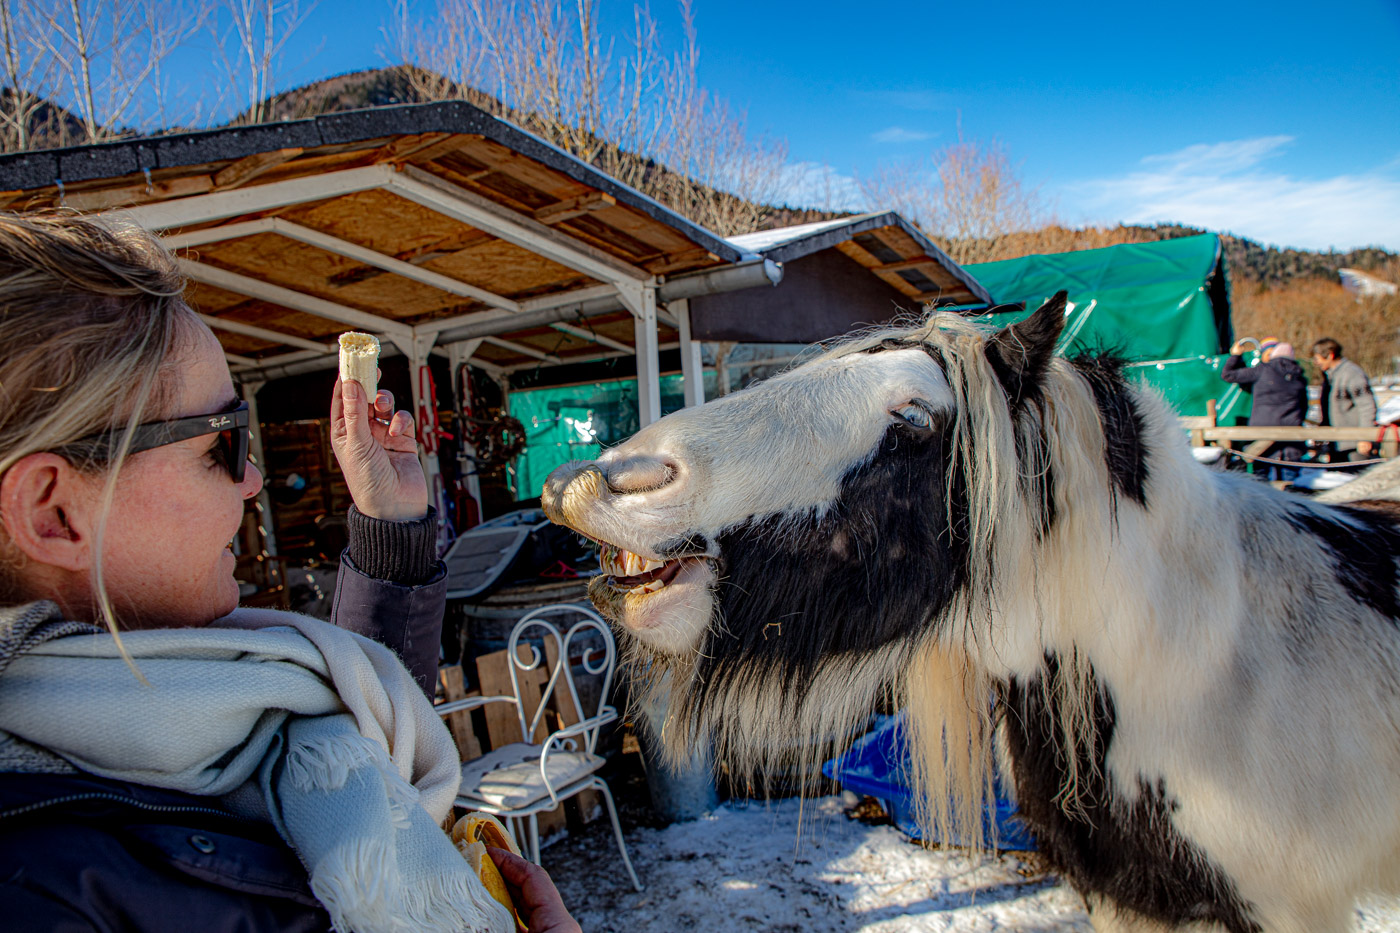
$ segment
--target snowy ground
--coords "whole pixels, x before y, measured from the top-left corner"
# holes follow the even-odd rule
[[[919,931],[1092,931],[1076,895],[1022,856],[1000,855],[975,866],[957,852],[924,850],[889,825],[865,825],[844,815],[851,798],[827,797],[804,801],[732,802],[702,820],[659,828],[635,824],[626,830],[628,849],[646,890],[635,893],[618,863],[612,834],[605,819],[543,851],[543,860],[585,933],[678,933],[684,931],[799,933],[900,933]],[[1358,913],[1358,932],[1400,931],[1400,903],[1370,904]],[[640,812],[628,795],[645,794],[645,785],[615,786],[624,812]]]

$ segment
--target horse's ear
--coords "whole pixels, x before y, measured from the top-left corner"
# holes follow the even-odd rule
[[[1062,289],[1032,313],[1029,317],[998,332],[988,340],[985,351],[988,361],[1007,394],[1013,410],[1034,393],[1047,367],[1064,326],[1067,292]]]

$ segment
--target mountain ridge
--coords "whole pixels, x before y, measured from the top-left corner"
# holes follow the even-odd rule
[[[1055,225],[1005,235],[992,253],[998,259],[1048,252],[1058,252],[1137,242],[1146,242],[1214,232],[1222,237],[1231,278],[1264,289],[1279,287],[1299,279],[1324,279],[1340,285],[1339,268],[1355,268],[1394,282],[1397,275],[1397,254],[1379,247],[1327,252],[1272,246],[1239,235],[1175,223],[1148,225],[1121,224],[1106,228],[1066,228]],[[246,125],[254,113],[265,113],[269,122],[292,120],[356,109],[433,101],[418,91],[424,81],[415,81],[414,66],[393,66],[335,74],[277,94],[212,129]],[[83,132],[82,120],[53,101],[39,100],[33,108],[29,135],[40,144],[28,148],[57,148]],[[784,204],[756,204],[754,232],[850,216],[855,213]],[[453,87],[453,93],[483,109],[512,116],[494,97],[471,87]],[[671,169],[638,155],[629,155],[642,164],[643,178],[653,173],[673,173]],[[0,107],[15,100],[14,91],[0,88]],[[723,192],[703,189],[703,196],[743,200]],[[169,127],[150,135],[189,131],[190,127]],[[671,204],[679,213],[688,214],[684,204]],[[113,133],[114,137],[137,135],[126,130]]]

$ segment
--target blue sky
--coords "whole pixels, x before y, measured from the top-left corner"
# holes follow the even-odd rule
[[[745,115],[751,132],[785,138],[795,175],[829,173],[836,191],[851,176],[931,152],[964,137],[1002,142],[1027,184],[1037,188],[1058,216],[1068,224],[1173,221],[1244,235],[1271,244],[1319,249],[1377,245],[1400,251],[1400,0],[1350,0],[1334,3],[1181,2],[1174,4],[831,2],[777,3],[695,0],[702,82]],[[384,64],[382,26],[389,17],[389,0],[320,0],[287,49],[283,84]],[[665,37],[680,40],[680,18],[668,0],[650,0]],[[606,22],[621,32],[630,22],[631,3],[602,1]]]

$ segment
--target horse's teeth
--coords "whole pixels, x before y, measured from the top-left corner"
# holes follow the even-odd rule
[[[643,558],[631,552],[609,545],[602,545],[599,553],[600,565],[603,570],[615,576],[633,576],[659,570],[665,566],[665,562]]]

